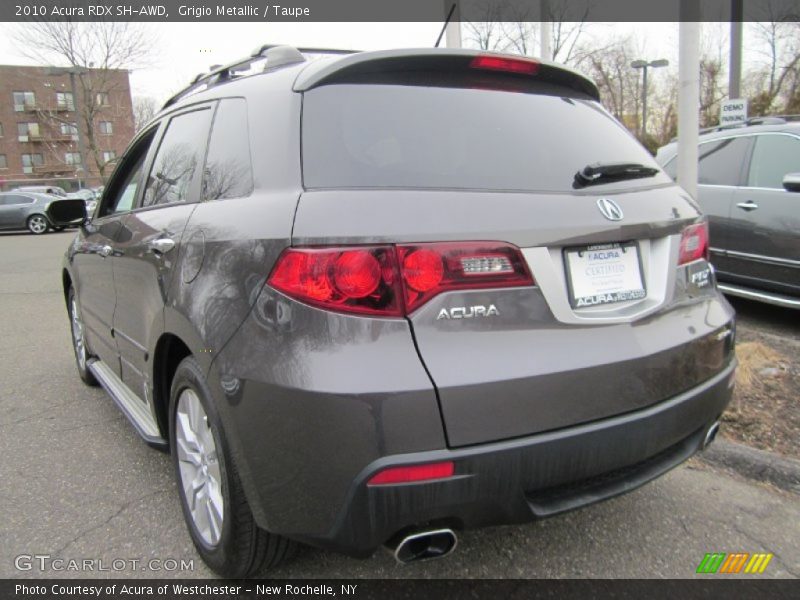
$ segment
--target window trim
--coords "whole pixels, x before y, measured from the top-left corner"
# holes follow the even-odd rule
[[[192,105],[166,115],[159,121],[161,130],[153,153],[146,166],[147,172],[146,180],[149,181],[156,157],[171,122],[175,118],[187,114],[204,110],[212,110],[200,163],[200,176],[194,184],[197,200],[189,202],[180,201],[144,206],[142,204],[147,185],[143,186],[142,191],[130,212],[140,212],[174,206],[198,204],[202,202],[201,191],[203,176],[213,122],[219,99]]]

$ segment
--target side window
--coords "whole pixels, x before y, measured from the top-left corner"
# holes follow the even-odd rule
[[[800,139],[786,135],[758,135],[756,139],[750,166],[748,181],[748,186],[755,187],[783,189],[782,181],[784,176],[789,173],[800,173]]]
[[[33,202],[32,198],[30,200],[25,196],[12,194],[4,196],[0,201],[1,204],[6,206],[24,204]]]
[[[199,178],[207,142],[212,110],[203,109],[172,117],[158,149],[147,184],[143,206],[150,206],[182,202],[191,202],[199,199]]]
[[[158,129],[154,127],[149,134],[142,138],[131,150],[127,152],[125,157],[115,170],[104,192],[101,206],[97,213],[99,217],[125,212],[131,210],[143,179],[143,167],[150,147]]]
[[[699,147],[698,183],[702,184],[736,186],[740,185],[741,179],[741,173],[744,161],[750,142],[750,136],[744,136],[703,143]]]
[[[203,177],[202,198],[206,200],[243,197],[251,193],[253,187],[246,100],[237,98],[222,100],[219,104],[215,115]]]

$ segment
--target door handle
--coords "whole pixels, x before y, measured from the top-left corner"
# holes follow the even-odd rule
[[[150,241],[149,244],[150,250],[157,255],[161,255],[165,254],[170,251],[175,247],[175,243],[172,239],[168,238],[160,238]]]
[[[98,254],[103,258],[105,258],[111,255],[113,251],[113,248],[109,245],[104,245],[98,250]]]
[[[750,211],[754,210],[758,208],[758,204],[751,200],[747,200],[749,201],[738,203],[736,206],[747,211]]]

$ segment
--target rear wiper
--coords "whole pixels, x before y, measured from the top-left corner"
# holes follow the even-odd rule
[[[591,185],[631,179],[652,177],[658,173],[658,169],[638,163],[594,163],[585,167],[580,171],[575,174],[573,188],[580,188]]]

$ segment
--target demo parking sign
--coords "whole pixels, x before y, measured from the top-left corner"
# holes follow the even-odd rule
[[[720,111],[720,125],[724,126],[729,125],[746,122],[747,118],[747,99],[732,99],[728,100],[722,101]]]

